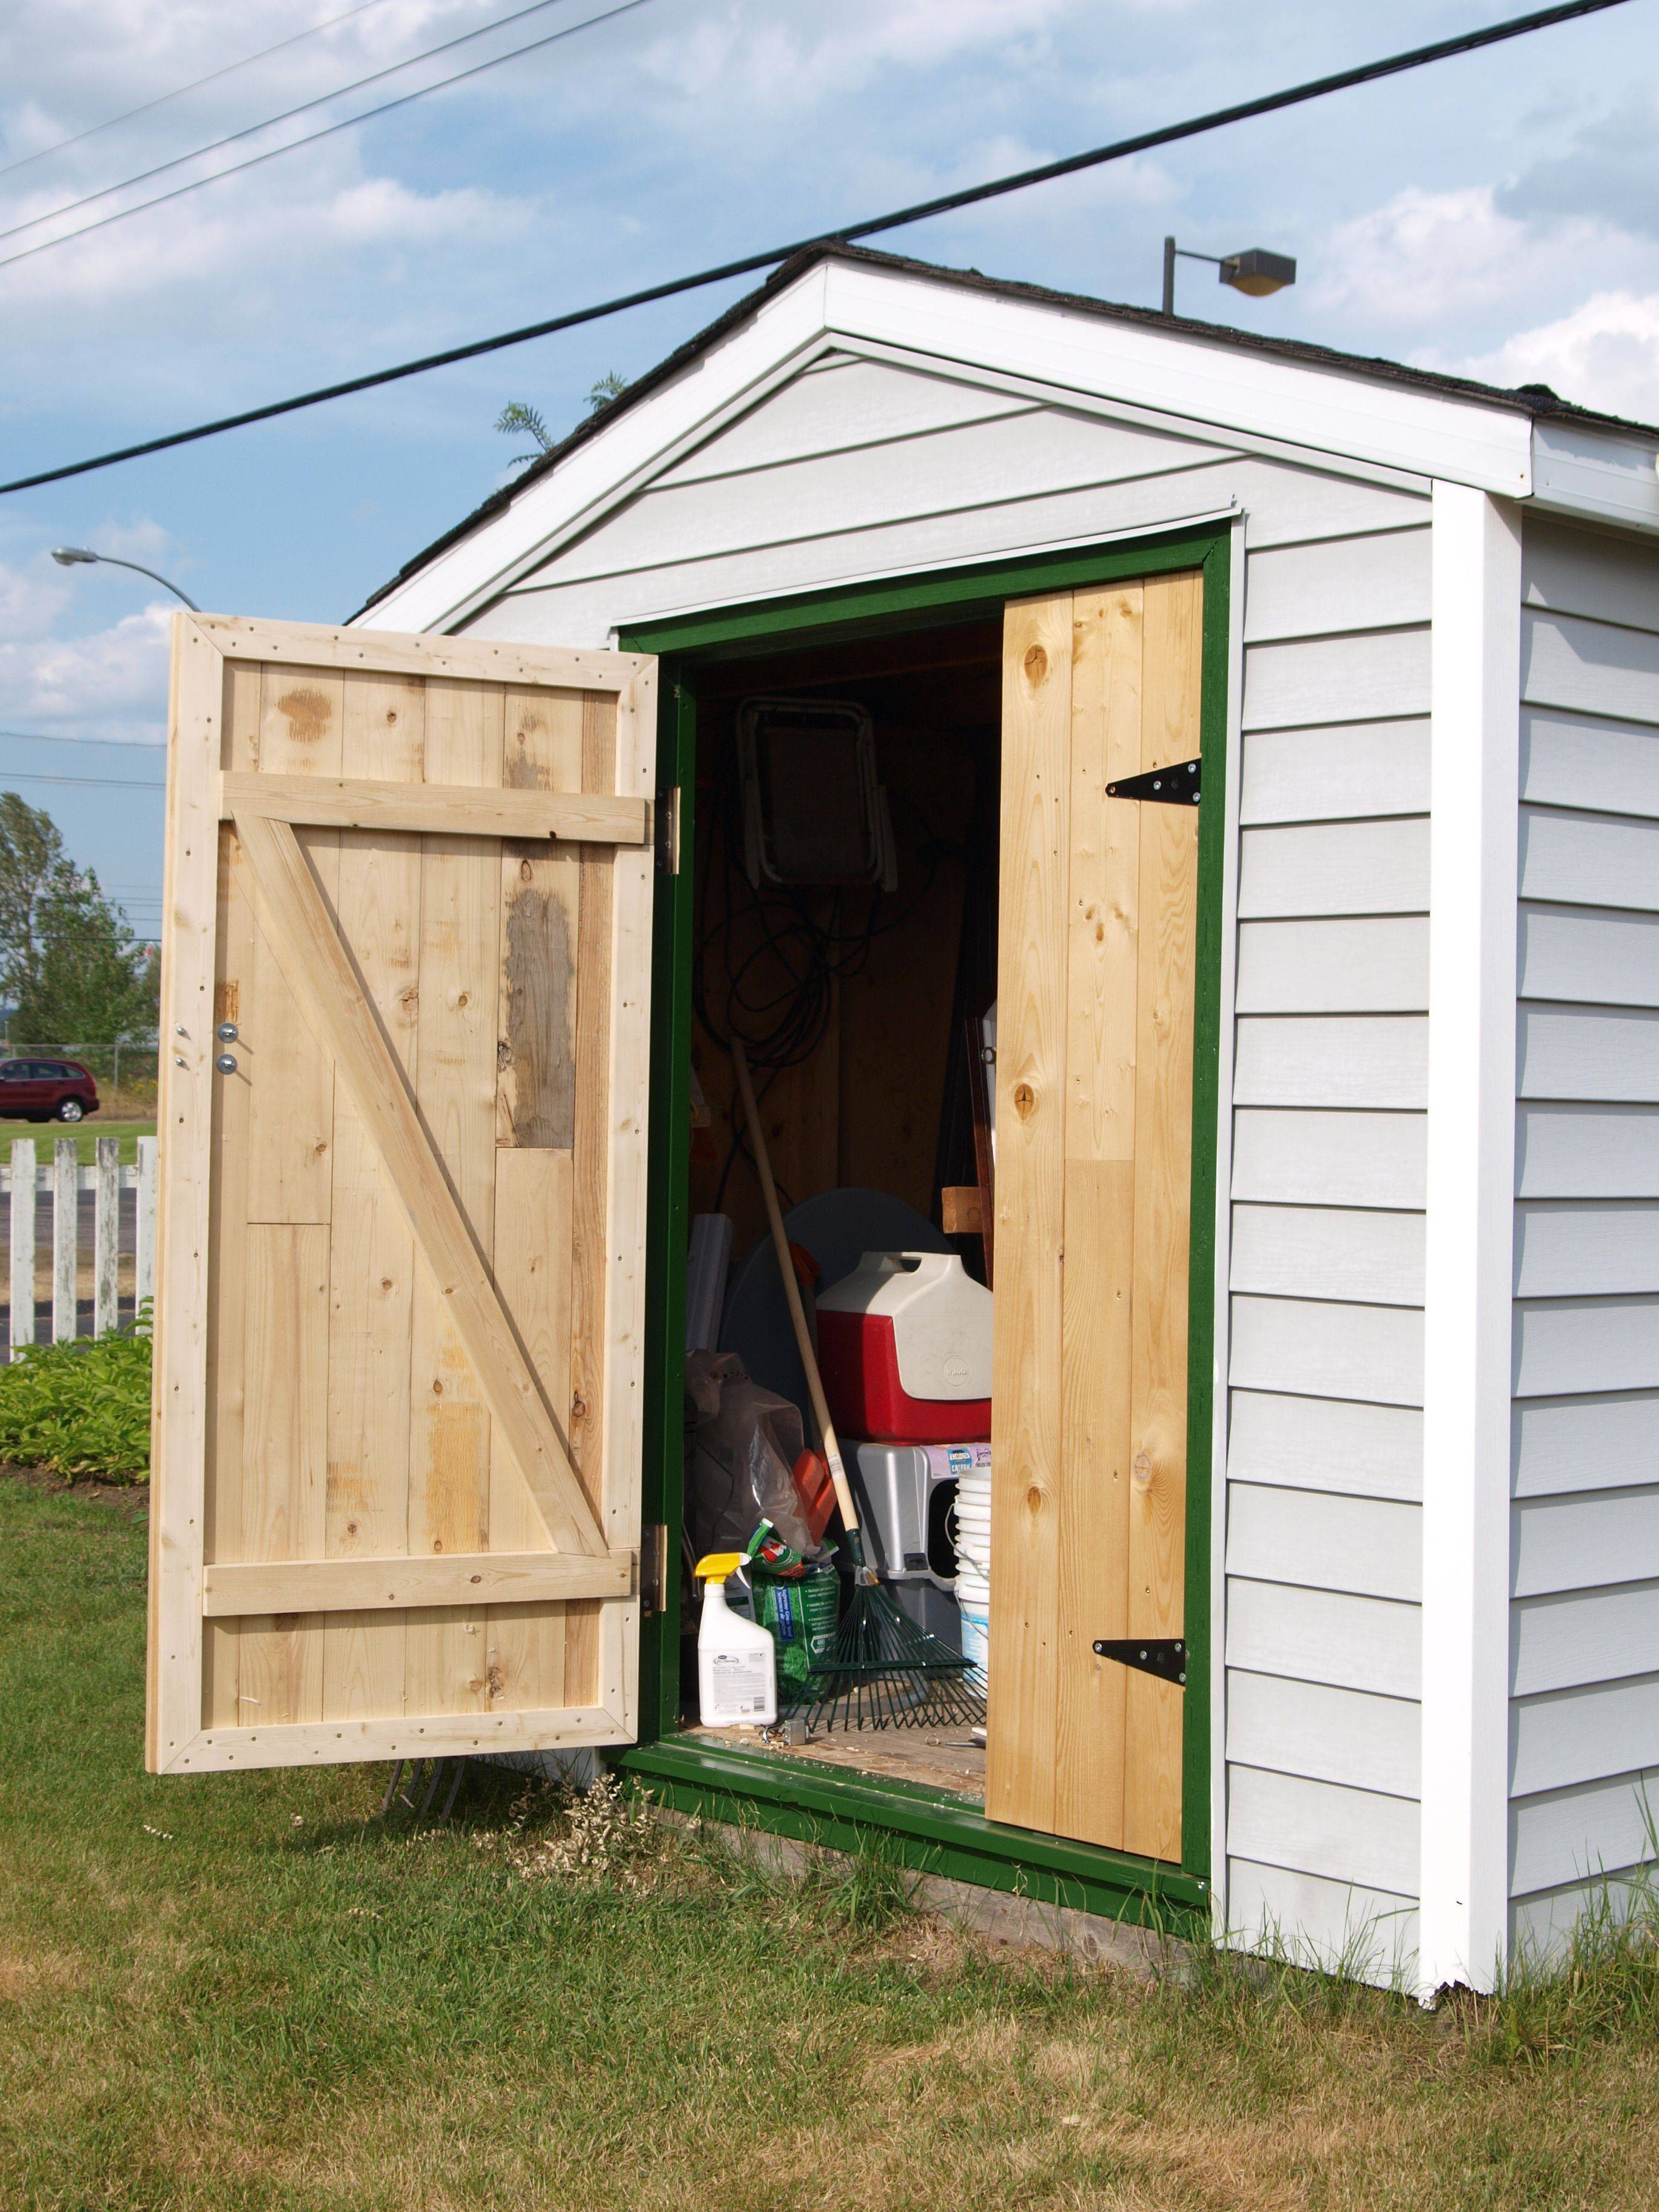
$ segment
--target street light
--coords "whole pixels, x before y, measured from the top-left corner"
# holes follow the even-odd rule
[[[1173,316],[1176,263],[1178,257],[1204,261],[1218,266],[1219,281],[1251,296],[1264,296],[1296,283],[1297,265],[1294,258],[1257,247],[1222,258],[1179,248],[1173,236],[1165,236],[1164,252],[1163,313]]]
[[[201,611],[178,586],[159,574],[139,564],[82,548],[65,546],[53,549],[51,556],[56,562],[65,567],[99,562],[123,567],[149,577],[173,593],[193,612]]]

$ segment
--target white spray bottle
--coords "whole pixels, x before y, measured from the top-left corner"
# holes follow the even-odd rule
[[[770,1727],[777,1718],[775,1644],[769,1632],[759,1624],[731,1612],[723,1587],[727,1576],[742,1569],[743,1555],[731,1552],[704,1556],[693,1571],[704,1587],[698,1645],[700,1715],[703,1725]]]

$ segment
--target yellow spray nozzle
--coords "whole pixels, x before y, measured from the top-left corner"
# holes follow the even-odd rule
[[[723,1581],[744,1564],[744,1554],[734,1551],[706,1555],[697,1562],[693,1571],[696,1577],[700,1580],[718,1578]]]

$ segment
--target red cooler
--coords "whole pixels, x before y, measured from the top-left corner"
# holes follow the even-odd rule
[[[854,1273],[819,1294],[816,1301],[820,1364],[829,1407],[838,1430],[847,1437],[880,1443],[958,1443],[990,1438],[994,1303],[991,1292],[969,1277],[957,1255],[866,1252]]]

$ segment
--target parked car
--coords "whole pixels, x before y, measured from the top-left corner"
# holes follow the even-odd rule
[[[41,1058],[0,1061],[0,1120],[56,1121],[71,1125],[100,1110],[100,1101],[94,1076],[81,1064],[67,1060]]]

